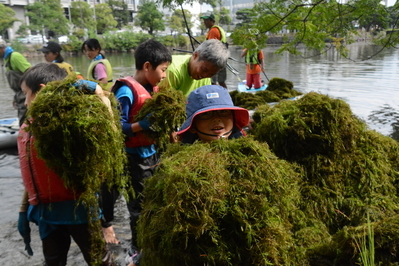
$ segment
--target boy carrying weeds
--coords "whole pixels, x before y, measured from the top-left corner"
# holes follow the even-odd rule
[[[207,85],[199,88],[190,93],[187,100],[186,107],[187,119],[177,133],[183,143],[187,143],[191,144],[198,140],[205,142],[208,142],[222,138],[233,139],[246,135],[242,128],[248,125],[249,121],[249,115],[248,110],[240,107],[234,106],[229,92],[223,87],[216,85]]]
[[[29,123],[25,123],[21,127],[18,138],[18,148],[22,177],[25,188],[24,198],[20,210],[18,224],[18,230],[24,239],[25,247],[29,255],[34,255],[30,245],[30,233],[29,220],[38,225],[43,248],[43,253],[46,265],[66,265],[68,251],[70,247],[72,237],[80,249],[88,265],[113,265],[110,254],[99,239],[99,248],[101,260],[97,259],[93,251],[93,232],[89,224],[88,207],[83,204],[79,204],[80,197],[86,190],[75,189],[70,183],[65,182],[63,174],[50,167],[46,161],[39,157],[39,145],[38,136],[26,131]],[[51,63],[41,63],[30,68],[21,78],[21,88],[26,97],[25,104],[29,110],[33,107],[38,92],[50,82],[63,80],[67,75],[66,71]],[[104,97],[102,89],[95,82],[85,81],[79,81],[71,86],[80,89],[84,89],[96,94],[100,97]],[[42,115],[51,114],[53,110],[51,105],[47,105],[48,113]],[[103,103],[109,103],[109,99],[103,99]],[[33,122],[38,119],[27,118]],[[62,157],[62,153],[53,155]]]
[[[137,243],[137,232],[136,227],[139,216],[142,209],[141,204],[142,200],[143,180],[153,175],[156,168],[159,162],[159,156],[153,141],[143,134],[142,130],[150,130],[151,126],[147,119],[136,121],[135,116],[143,106],[146,99],[151,98],[151,94],[158,91],[157,84],[166,77],[166,71],[172,60],[171,54],[167,48],[159,42],[154,40],[148,40],[139,45],[134,53],[136,64],[136,73],[132,76],[125,77],[117,80],[112,89],[112,91],[120,103],[122,130],[126,136],[125,149],[128,159],[128,169],[131,179],[131,184],[135,192],[135,197],[130,197],[127,202],[128,209],[130,214],[130,224],[132,235],[131,246],[125,261],[131,265],[139,265],[139,261],[141,256],[140,248]]]

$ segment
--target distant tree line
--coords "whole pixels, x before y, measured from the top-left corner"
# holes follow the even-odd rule
[[[309,48],[324,52],[326,48],[325,43],[329,39],[331,45],[326,49],[337,49],[343,56],[347,56],[348,52],[347,45],[354,43],[354,38],[361,28],[366,32],[373,32],[374,42],[384,48],[395,47],[399,42],[399,34],[397,30],[399,23],[399,2],[388,8],[381,4],[380,0],[354,0],[344,4],[334,0],[330,1],[320,0],[313,1],[301,0],[294,1],[276,0],[256,2],[254,7],[250,9],[242,9],[236,12],[235,17],[238,22],[234,27],[229,11],[220,5],[218,0],[205,0],[199,2],[211,5],[216,19],[216,24],[222,26],[228,31],[232,32],[230,43],[246,46],[247,42],[256,41],[259,48],[265,48],[268,37],[274,34],[281,34],[285,39],[285,43],[276,52],[287,51],[294,54],[300,54],[297,44],[303,44]],[[148,34],[149,38],[159,36],[159,32],[164,32],[167,25],[170,30],[170,36],[164,36],[165,42],[180,43],[183,47],[185,42],[189,42],[186,37],[190,35],[194,20],[199,21],[201,35],[206,35],[206,30],[200,18],[201,14],[194,16],[187,10],[182,8],[184,4],[192,4],[195,0],[159,0],[155,1],[147,0],[141,1],[136,14],[132,17],[125,2],[118,0],[107,0],[106,3],[96,4],[93,9],[86,1],[72,1],[70,9],[70,18],[66,16],[59,0],[39,0],[26,6],[30,24],[22,24],[17,33],[21,36],[27,35],[27,30],[55,38],[62,35],[69,35],[72,42],[78,42],[88,37],[95,37],[99,34],[107,35],[107,33],[122,29],[131,30],[133,25],[138,27]],[[17,21],[14,10],[0,3],[0,33],[3,33]],[[110,48],[121,46],[126,50],[133,48],[132,43],[122,38],[128,44],[121,44],[115,39]],[[168,8],[173,11],[172,15],[166,17],[158,7]],[[390,29],[388,34],[379,34],[386,29]]]

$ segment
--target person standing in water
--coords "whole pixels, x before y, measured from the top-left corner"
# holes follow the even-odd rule
[[[81,50],[88,58],[92,60],[91,64],[89,65],[87,74],[86,79],[92,80],[96,80],[103,84],[106,84],[105,89],[109,89],[113,85],[112,72],[112,67],[110,63],[101,52],[102,48],[98,40],[93,38],[85,41],[82,45]]]
[[[250,44],[242,51],[241,57],[245,57],[246,69],[246,83],[247,89],[252,89],[252,85],[256,90],[262,87],[262,83],[260,74],[263,70],[264,66],[264,55],[261,49],[259,49],[255,41],[251,40]]]

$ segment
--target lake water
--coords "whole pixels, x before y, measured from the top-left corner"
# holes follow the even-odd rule
[[[262,79],[266,80],[277,77],[292,81],[295,89],[304,93],[314,91],[345,100],[350,106],[355,115],[366,121],[370,128],[399,140],[399,126],[398,122],[399,116],[399,49],[384,50],[368,60],[363,60],[378,52],[378,47],[359,43],[351,46],[350,55],[351,60],[342,58],[332,50],[325,55],[315,55],[303,50],[306,58],[287,54],[277,55],[273,53],[278,47],[271,46],[264,50],[265,56],[265,74]],[[0,151],[0,178],[10,178],[8,184],[4,179],[0,179],[0,195],[6,205],[0,204],[3,214],[5,210],[3,206],[18,206],[20,198],[9,196],[17,194],[15,190],[21,190],[19,166],[18,157],[14,151],[5,153]],[[112,64],[115,79],[121,76],[134,74],[134,60],[132,52],[123,54],[105,54]],[[3,69],[0,75],[0,118],[16,117],[16,111],[11,105],[13,94],[7,83]],[[245,65],[243,59],[239,57],[242,50],[238,47],[230,47],[231,55],[235,59],[228,62],[241,73],[238,77],[229,72],[227,83],[229,90],[235,89],[239,79],[245,79]],[[82,72],[85,76],[89,61],[85,56],[65,56],[65,60],[74,66],[76,70]],[[45,61],[41,55],[27,58],[33,65]],[[0,222],[8,219],[6,215],[1,215]],[[15,183],[15,179],[19,181],[17,186],[9,185]]]
[[[395,49],[384,50],[378,53],[379,47],[362,43],[358,43],[350,46],[350,60],[342,58],[333,50],[324,55],[315,55],[303,49],[304,57],[296,56],[285,53],[279,56],[273,53],[279,46],[270,46],[264,50],[265,56],[265,75],[261,75],[265,81],[274,77],[283,78],[293,82],[295,89],[304,93],[314,91],[344,100],[348,103],[355,114],[367,122],[370,127],[385,135],[399,139],[399,126],[397,122],[399,115],[399,104],[397,100],[399,96],[399,50]],[[122,54],[106,54],[112,65],[115,79],[121,76],[132,75],[135,70],[133,53],[124,53]],[[11,105],[13,95],[5,78],[3,69],[0,76],[0,95],[0,117],[16,117],[16,112]],[[229,72],[227,83],[230,91],[236,88],[238,80],[245,79],[245,66],[243,58],[240,59],[241,47],[230,47],[231,57],[239,61],[229,60],[230,65],[239,71],[240,75],[236,76]],[[65,56],[65,60],[71,64],[85,76],[89,61],[85,56]],[[42,55],[28,58],[33,65],[44,61]],[[370,59],[367,58],[377,53],[378,54]]]

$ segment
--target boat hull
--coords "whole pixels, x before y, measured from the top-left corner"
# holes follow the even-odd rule
[[[6,118],[4,119],[0,119],[0,149],[14,148],[17,147],[17,140],[19,128],[19,122],[18,118]]]
[[[267,84],[263,84],[263,86],[257,89],[256,89],[252,87],[253,88],[248,88],[246,85],[246,80],[244,80],[238,83],[238,91],[243,92],[254,92],[266,90],[268,85]]]

